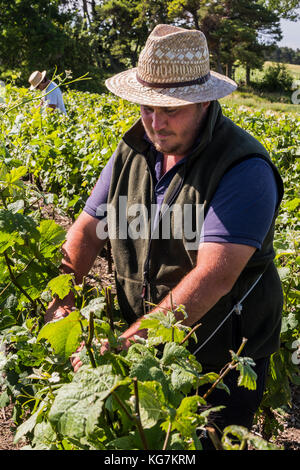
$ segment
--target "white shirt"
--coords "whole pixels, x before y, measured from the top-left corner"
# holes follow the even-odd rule
[[[47,87],[44,92],[44,100],[46,100],[48,105],[54,105],[61,111],[66,115],[66,111],[65,106],[63,100],[62,93],[59,87],[58,88],[55,82],[50,82],[50,83]]]

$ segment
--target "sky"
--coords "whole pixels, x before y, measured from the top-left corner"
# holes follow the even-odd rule
[[[278,44],[278,46],[287,47],[289,47],[295,49],[300,49],[300,21],[294,22],[289,21],[285,20],[281,20],[282,34],[283,32],[283,38]]]

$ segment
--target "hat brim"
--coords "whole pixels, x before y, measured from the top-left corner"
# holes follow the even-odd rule
[[[209,80],[203,84],[199,85],[192,85],[183,87],[167,88],[154,88],[142,85],[137,81],[136,76],[137,68],[133,68],[115,75],[105,81],[106,87],[114,94],[128,101],[143,105],[158,106],[181,106],[189,104],[216,100],[224,97],[230,94],[237,89],[237,84],[229,78],[216,72],[211,71]]]
[[[47,72],[46,71],[45,69],[41,74],[41,78],[37,84],[35,86],[31,85],[29,89],[32,90],[36,89],[38,85],[42,82],[45,77]]]

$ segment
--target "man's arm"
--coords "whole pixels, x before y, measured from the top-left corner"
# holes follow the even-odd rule
[[[83,277],[87,275],[94,263],[97,256],[105,245],[106,241],[98,237],[96,231],[99,220],[91,216],[83,211],[68,232],[66,240],[62,248],[64,255],[61,266],[62,273],[74,273],[75,277],[75,282],[78,284],[82,283]],[[56,298],[51,302],[45,315],[45,322],[46,322],[66,316],[74,305],[74,298],[72,293],[62,300]]]
[[[207,242],[201,244],[198,253],[197,264],[195,268],[188,273],[172,291],[172,301],[174,305],[184,304],[188,317],[183,323],[189,326],[191,326],[201,319],[220,299],[230,291],[250,258],[255,252],[256,248],[249,246],[240,244]],[[127,340],[135,335],[145,336],[146,332],[140,329],[141,318],[127,329],[121,336]],[[162,301],[151,313],[158,311],[165,311],[161,308],[171,309],[169,294]],[[182,314],[178,313],[178,320],[182,320]],[[129,341],[125,341],[125,346],[129,346]]]

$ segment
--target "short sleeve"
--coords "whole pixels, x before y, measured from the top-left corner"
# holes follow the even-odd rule
[[[108,197],[114,160],[115,158],[115,154],[113,154],[102,171],[99,178],[90,195],[86,202],[85,207],[82,209],[90,215],[99,219],[100,220],[105,217],[105,213]]]
[[[212,200],[206,216],[204,222],[201,234],[200,242],[225,242],[249,245],[260,249],[264,239],[270,228],[274,215],[278,199],[278,193],[276,179],[271,167],[264,159],[257,157],[253,157],[235,166],[224,175],[216,192]]]
[[[57,87],[56,89],[55,89],[47,94],[47,89],[46,92],[45,99],[46,99],[49,105],[53,105],[58,106],[58,94],[59,92]]]

